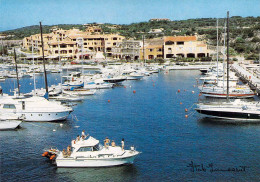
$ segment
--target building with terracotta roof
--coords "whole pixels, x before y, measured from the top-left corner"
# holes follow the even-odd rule
[[[90,32],[84,32],[77,29],[66,30],[58,29],[54,28],[51,33],[47,34],[43,34],[44,50],[45,55],[51,57],[57,57],[60,55],[61,57],[75,59],[75,58],[79,59],[82,55],[86,59],[90,59],[94,57],[94,55],[100,52],[104,53],[108,58],[112,58],[113,56],[112,48],[115,47],[117,43],[122,42],[125,37],[115,34],[93,34]],[[25,37],[23,40],[23,48],[30,50],[33,46],[35,51],[37,51],[41,56],[42,52],[41,43],[41,38],[40,34],[36,34],[29,37]],[[81,40],[82,44],[78,42]]]
[[[206,43],[205,43],[202,41],[198,41],[196,36],[166,36],[168,37],[164,37],[164,59],[168,59],[177,57],[194,58],[205,57],[209,57],[209,53],[210,53],[209,49],[207,47]]]

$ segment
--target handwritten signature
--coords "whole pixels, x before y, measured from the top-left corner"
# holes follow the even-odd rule
[[[250,167],[247,166],[241,166],[229,167],[221,168],[215,167],[213,163],[211,163],[204,165],[203,163],[199,164],[197,164],[192,161],[186,166],[191,169],[189,170],[192,172],[208,172],[208,171],[212,173],[215,172],[246,172],[246,169]]]

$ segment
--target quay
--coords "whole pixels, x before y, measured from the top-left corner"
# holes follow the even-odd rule
[[[242,81],[247,82],[251,89],[256,91],[255,92],[259,95],[260,95],[260,75],[257,74],[252,71],[244,65],[240,64],[241,65],[237,64],[234,64],[230,67],[238,74]]]

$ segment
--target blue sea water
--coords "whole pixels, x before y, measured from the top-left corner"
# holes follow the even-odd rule
[[[192,107],[198,100],[198,89],[194,86],[199,75],[199,71],[171,71],[167,73],[154,74],[139,81],[125,81],[122,86],[107,90],[98,90],[96,95],[87,97],[83,102],[76,105],[71,117],[61,125],[61,123],[31,122],[22,123],[20,129],[13,131],[0,131],[1,149],[0,181],[133,181],[260,181],[260,150],[259,146],[260,132],[260,125],[255,124],[235,125],[212,122],[213,120],[204,117],[195,112]],[[58,168],[41,155],[44,148],[55,146],[59,149],[66,148],[70,141],[80,134],[83,129],[92,136],[102,141],[107,137],[119,144],[123,137],[127,148],[134,145],[141,154],[136,159],[133,165],[107,168]],[[21,92],[26,92],[33,88],[32,79],[21,79]],[[14,86],[14,80],[9,79],[4,83],[0,83],[6,93]],[[59,74],[53,74],[49,76],[49,83],[57,83],[59,79]],[[44,85],[43,79],[41,75],[37,79],[37,85]],[[186,114],[185,108],[190,109]],[[231,171],[237,169],[241,171]]]

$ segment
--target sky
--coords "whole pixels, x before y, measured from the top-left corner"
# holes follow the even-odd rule
[[[230,16],[240,16],[244,17],[251,16],[255,17],[260,16],[260,0],[0,0],[0,31],[8,30],[33,25],[38,25],[41,20],[43,25],[69,24],[83,24],[95,22],[100,23],[127,24],[148,21],[152,18],[167,18],[173,20],[182,20],[200,18],[222,18],[226,17],[226,12],[230,10]]]

